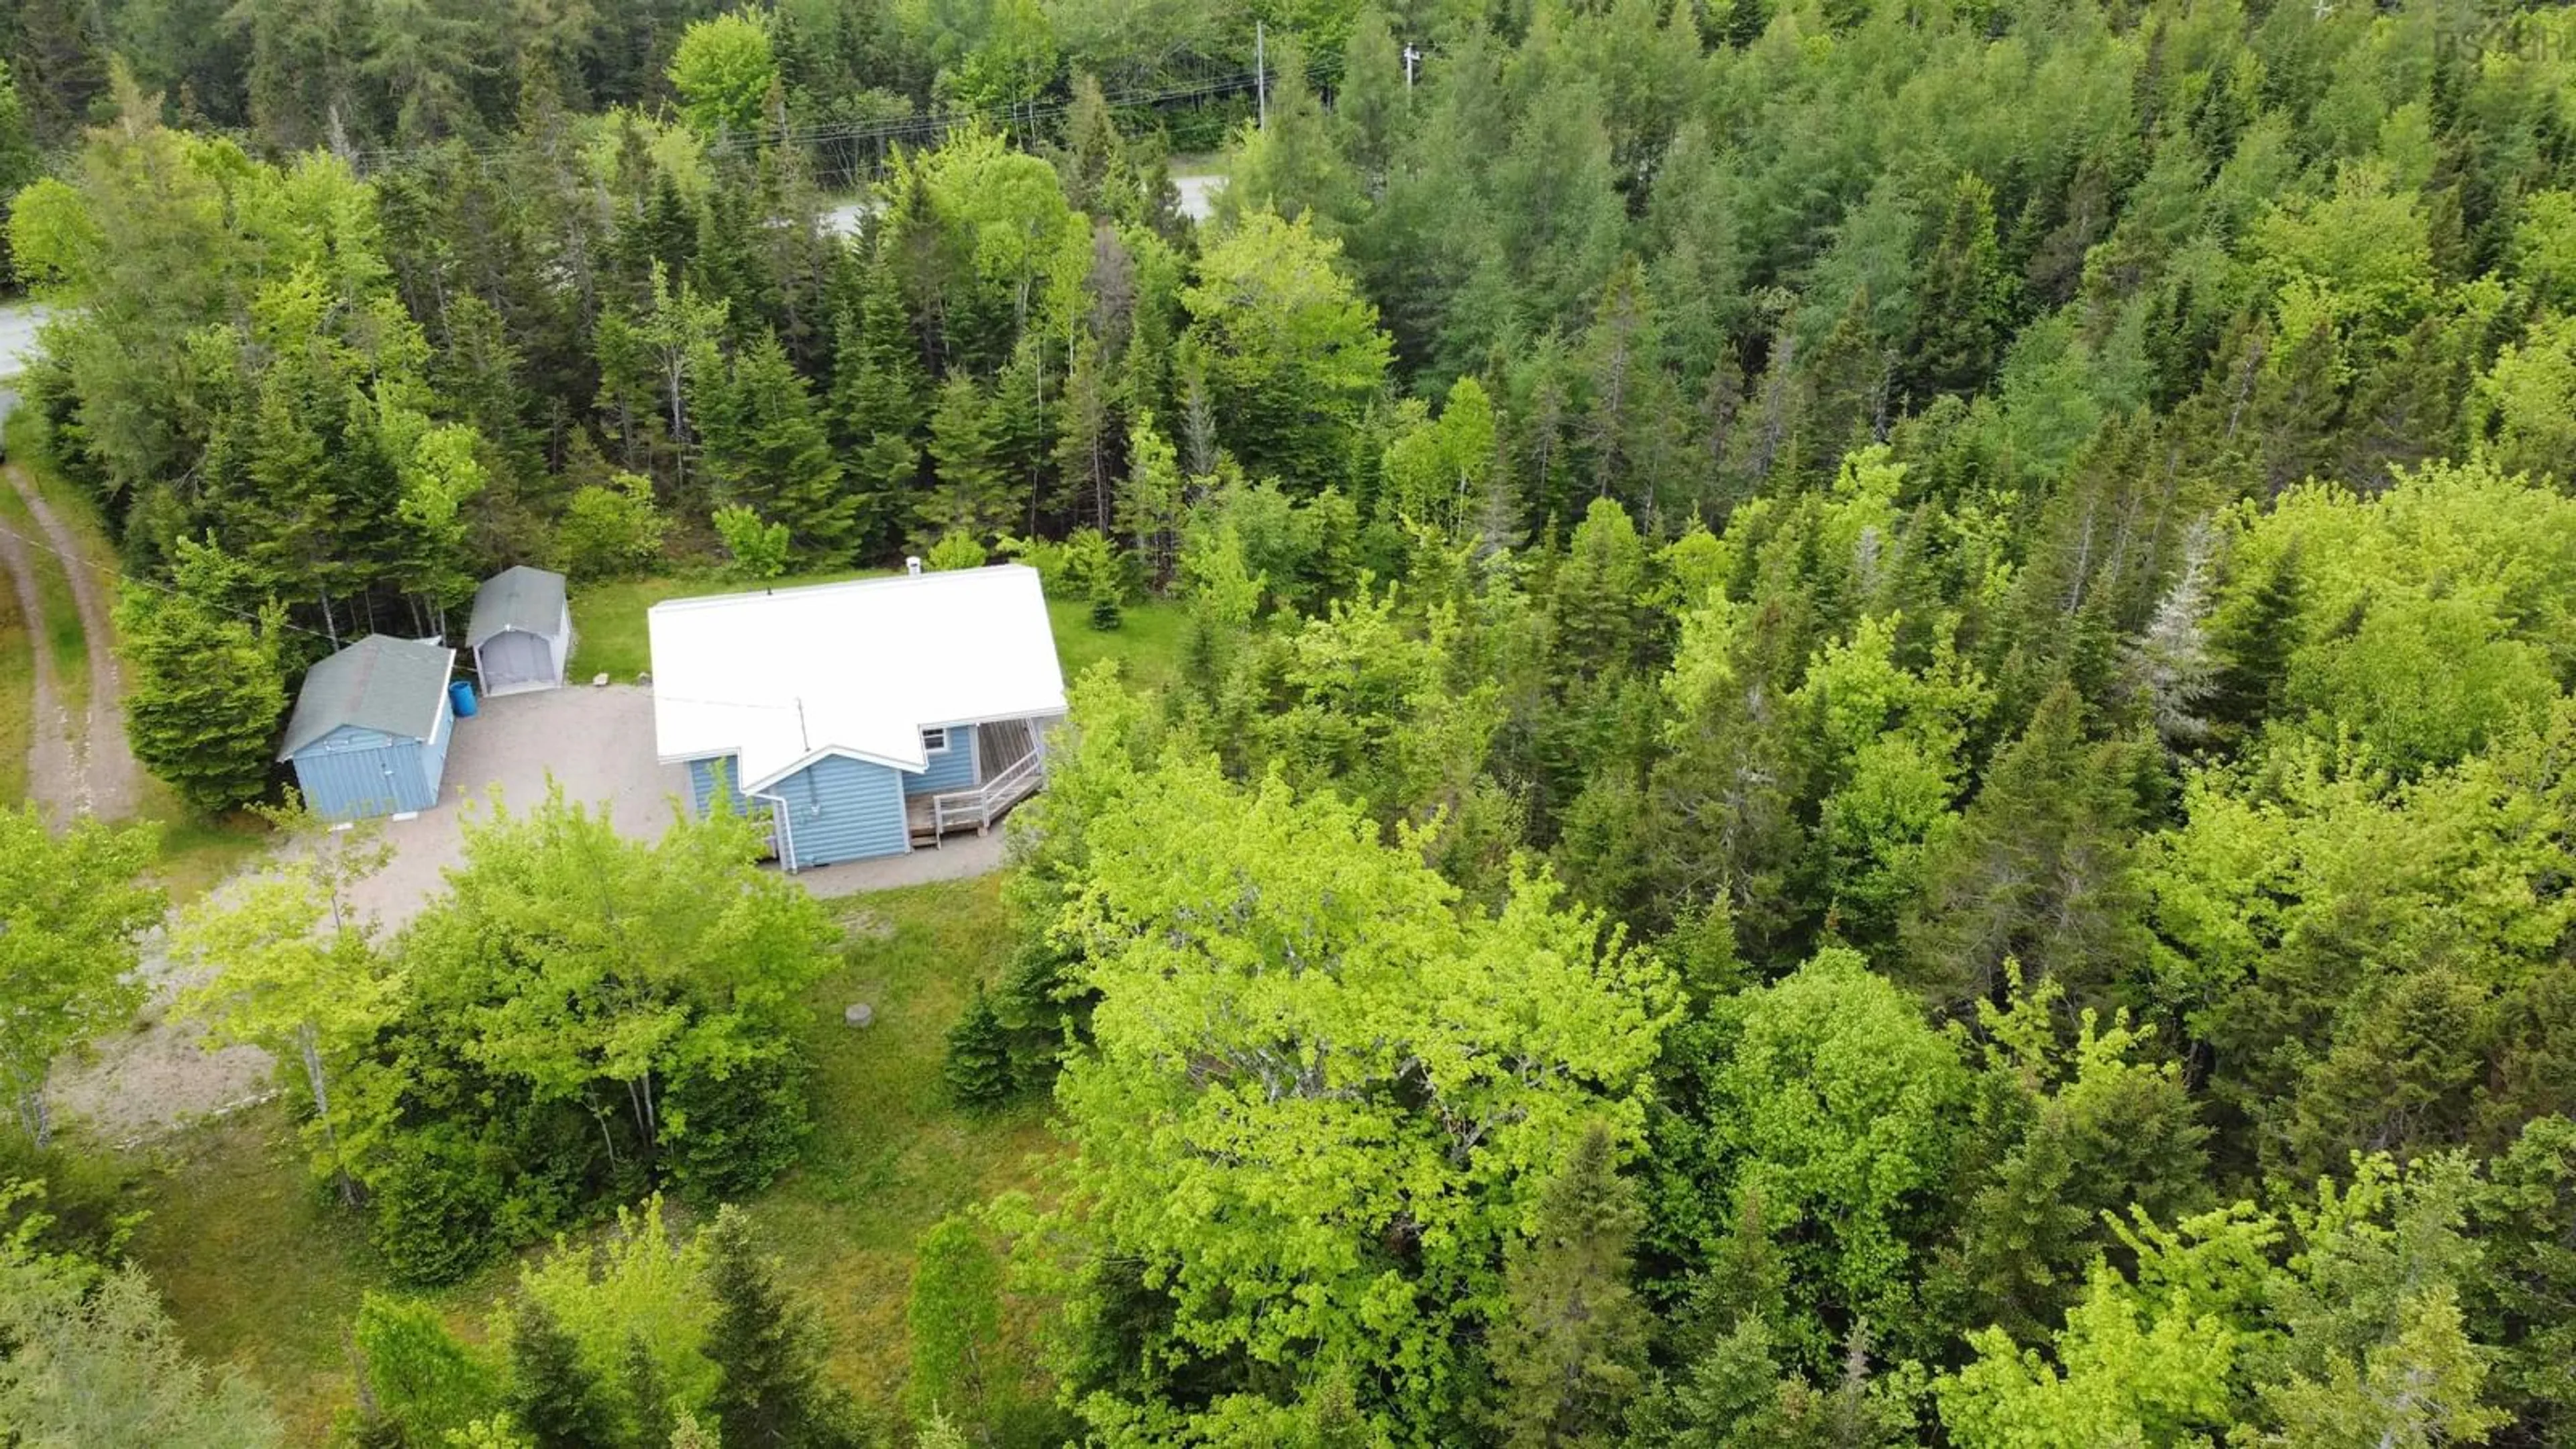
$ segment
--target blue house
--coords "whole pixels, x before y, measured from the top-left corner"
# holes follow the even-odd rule
[[[1065,712],[1063,678],[1037,573],[1021,565],[1004,565],[663,602],[648,613],[659,759],[688,767],[693,808],[704,814],[719,799],[767,822],[779,860],[790,870],[909,851],[965,829],[981,833],[1044,782],[1044,730]]]
[[[437,804],[454,718],[449,686],[456,651],[438,644],[371,635],[318,662],[307,673],[276,758],[292,765],[305,801],[319,815],[336,821],[379,816],[404,818]]]

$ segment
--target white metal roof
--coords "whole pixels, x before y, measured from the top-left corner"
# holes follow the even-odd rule
[[[658,754],[663,763],[736,754],[742,789],[762,789],[827,753],[849,755],[916,772],[927,765],[919,734],[924,727],[1063,713],[1064,683],[1037,573],[1019,564],[662,602],[648,612]]]

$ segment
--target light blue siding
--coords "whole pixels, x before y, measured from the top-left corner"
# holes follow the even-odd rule
[[[791,868],[803,868],[869,857],[903,853],[910,848],[903,788],[904,773],[884,765],[829,755],[781,781],[771,793],[783,797],[787,805]]]
[[[345,725],[291,757],[300,788],[310,808],[327,819],[344,820],[430,809],[437,804],[446,748],[446,732],[433,751],[420,741]]]
[[[915,795],[971,788],[977,781],[975,750],[976,729],[973,725],[952,726],[948,732],[950,748],[927,756],[927,768],[919,774],[907,773],[903,776],[904,794]]]
[[[687,763],[693,810],[702,817],[709,813],[720,783],[724,795],[737,813],[747,813],[746,805],[739,793],[740,780],[738,759],[732,755],[712,760],[692,760]]]

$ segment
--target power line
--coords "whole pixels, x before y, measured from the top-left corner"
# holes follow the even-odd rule
[[[724,132],[706,145],[711,154],[735,154],[777,145],[929,138],[977,121],[1030,125],[1070,113],[1071,100],[1035,100],[871,120],[765,127],[750,132]],[[1105,106],[1132,109],[1253,90],[1262,86],[1270,68],[1264,67],[1226,72],[1184,84],[1156,89],[1134,89],[1103,97]],[[509,154],[511,143],[495,142],[480,145],[370,148],[353,152],[354,160],[371,166],[399,165],[421,157],[458,153],[482,163]],[[1338,78],[1339,57],[1329,55],[1307,65],[1305,73],[1308,83],[1322,86]]]
[[[36,548],[70,565],[77,565],[124,585],[139,585],[204,606],[263,627],[275,622],[285,628],[336,644],[332,635],[283,619],[272,620],[263,616],[232,608],[219,602],[205,599],[149,577],[133,575],[82,556],[65,552],[46,539],[35,538],[0,524],[0,534]],[[41,621],[29,621],[32,628]]]

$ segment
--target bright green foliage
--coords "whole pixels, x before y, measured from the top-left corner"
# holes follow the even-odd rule
[[[1694,1267],[1710,1263],[1742,1221],[1751,1221],[1790,1265],[1788,1316],[1779,1323],[1802,1358],[1822,1366],[1838,1339],[1818,1315],[1827,1301],[1898,1343],[1916,1320],[1912,1239],[1948,1181],[1968,1079],[1951,1043],[1925,1023],[1913,1001],[1848,949],[1831,948],[1776,984],[1713,1003],[1704,1019],[1681,1026],[1667,1055],[1692,1107],[1657,1119],[1654,1235],[1662,1251]]]
[[[729,572],[736,578],[755,580],[774,578],[786,571],[791,551],[790,529],[786,523],[765,523],[758,512],[748,505],[732,504],[717,508],[710,519],[729,558]]]
[[[1390,359],[1390,341],[1378,328],[1377,309],[1357,293],[1339,269],[1340,246],[1317,236],[1308,221],[1289,222],[1267,211],[1253,213],[1211,245],[1201,259],[1198,283],[1182,293],[1192,320],[1190,336],[1204,356],[1221,441],[1254,474],[1275,474],[1313,488],[1330,481],[1344,458],[1363,407],[1385,381]]]
[[[2299,1445],[2479,1443],[2506,1419],[2482,1399],[2489,1366],[2466,1337],[2457,1281],[2475,1263],[2476,1247],[2459,1233],[2473,1188],[2461,1159],[2432,1159],[2402,1177],[2385,1157],[2353,1159],[2349,1187],[2328,1179],[2318,1184],[2313,1206],[2291,1203],[2289,1228],[2244,1204],[2161,1230],[2141,1212],[2120,1238],[2138,1264],[2133,1278],[2097,1263],[2084,1301],[2070,1310],[2047,1355],[2019,1348],[1999,1329],[1971,1335],[1978,1359],[1936,1387],[1946,1426],[1968,1445],[2271,1443]]]
[[[2459,759],[2514,722],[2529,722],[2556,693],[2567,664],[2552,649],[2576,623],[2576,504],[2554,490],[2477,465],[2436,465],[2403,475],[2388,492],[2367,500],[2325,485],[2295,489],[2249,525],[2237,551],[2239,577],[2260,580],[2283,554],[2297,550],[2300,590],[2284,684],[2285,705],[2322,739],[2349,732],[2384,765],[2410,771]]]
[[[436,1309],[425,1302],[369,1293],[360,1304],[352,1330],[361,1374],[379,1420],[414,1442],[436,1444],[499,1411],[505,1386],[498,1368],[449,1332]]]
[[[1188,1364],[1358,1362],[1375,1365],[1357,1406],[1380,1430],[1431,1443],[1457,1415],[1455,1346],[1459,1331],[1502,1312],[1501,1240],[1512,1214],[1539,1194],[1538,1166],[1570,1150],[1589,1119],[1607,1122],[1615,1141],[1633,1138],[1667,988],[1661,968],[1629,951],[1592,916],[1558,909],[1552,884],[1524,877],[1498,915],[1458,909],[1453,889],[1415,860],[1377,844],[1373,825],[1331,797],[1297,798],[1275,778],[1245,793],[1204,763],[1174,762],[1130,785],[1120,806],[1084,822],[1087,863],[1061,928],[1084,952],[1080,979],[1099,996],[1089,1024],[1097,1048],[1066,1063],[1057,1097],[1077,1153],[1054,1237],[1087,1272],[1058,1363],[1081,1410],[1096,1423],[1179,1428],[1186,1416],[1158,1402],[1154,1383]],[[1223,1392],[1262,1395],[1261,1380],[1226,1371]]]
[[[5,1089],[21,1126],[41,1150],[50,1142],[51,1126],[45,1092],[54,1058],[94,1036],[124,1025],[146,997],[145,984],[133,974],[140,958],[139,937],[160,919],[164,898],[140,878],[154,855],[154,833],[147,827],[111,828],[87,816],[53,834],[36,805],[0,810],[0,1004],[0,1089]]]
[[[790,1162],[805,1128],[803,1063],[792,1041],[803,990],[830,968],[836,934],[813,899],[790,881],[754,870],[758,830],[730,812],[682,822],[656,843],[622,837],[604,814],[564,802],[558,794],[534,811],[469,824],[462,864],[449,873],[450,891],[414,922],[395,947],[405,986],[392,1026],[374,1041],[360,1081],[371,1149],[358,1173],[373,1192],[379,1240],[406,1276],[431,1281],[460,1272],[502,1239],[555,1225],[576,1208],[582,1187],[660,1178],[704,1192],[737,1192],[767,1181]],[[484,1105],[484,1091],[521,1105],[505,1112]]]
[[[618,473],[606,484],[581,487],[571,496],[555,539],[555,558],[571,577],[585,581],[626,577],[649,570],[660,558],[667,522],[654,503],[651,480],[634,473]]]
[[[1011,148],[997,131],[971,125],[951,133],[939,148],[916,161],[941,226],[969,261],[975,281],[1010,308],[1013,319],[1025,327],[1044,310],[1043,320],[1054,321],[1078,303],[1070,293],[1090,259],[1090,228],[1069,207],[1054,169],[1039,158]]]
[[[2500,1150],[2525,1119],[2568,1109],[2549,1063],[2570,1050],[2556,1021],[2556,948],[2572,906],[2551,884],[2572,864],[2564,837],[2535,823],[2562,818],[2571,784],[2564,759],[2576,712],[2562,701],[2541,730],[2518,732],[2468,764],[2400,788],[2317,747],[2282,752],[2270,790],[2246,793],[2225,775],[2202,775],[2185,788],[2183,825],[2150,840],[2143,866],[2161,944],[2154,955],[2155,996],[2226,1063],[2209,1086],[2220,1099],[2262,1126],[2266,1158],[2321,1173],[2358,1148],[2466,1139]]]
[[[980,981],[963,1017],[949,1030],[942,1076],[951,1096],[962,1106],[972,1109],[989,1109],[1009,1100],[1017,1090],[1007,1033]]]
[[[1957,822],[1951,806],[1960,789],[1959,763],[1968,731],[1982,720],[1990,698],[1976,671],[1943,648],[1923,672],[1907,671],[1894,661],[1901,616],[1861,620],[1848,640],[1831,643],[1811,663],[1790,708],[1815,712],[1825,754],[1816,763],[1823,800],[1816,844],[1824,856],[1821,877],[1845,939],[1861,943],[1889,942],[1898,910],[1920,890],[1925,856]]]
[[[976,1224],[967,1218],[952,1215],[930,1228],[920,1242],[907,1312],[910,1341],[910,1398],[929,1412],[951,1414],[968,1426],[982,1422],[994,1386],[987,1372],[1000,1330],[1001,1266]]]
[[[620,1381],[628,1388],[629,1413],[641,1417],[648,1406],[634,1400],[637,1388],[650,1389],[660,1409],[703,1410],[712,1398],[718,1375],[703,1346],[714,1308],[703,1289],[707,1246],[699,1234],[675,1239],[665,1227],[662,1201],[657,1195],[638,1209],[619,1207],[615,1229],[596,1247],[558,1241],[553,1252],[521,1271],[518,1288],[521,1299],[540,1304],[576,1345],[584,1370],[601,1381]]]
[[[1452,384],[1438,420],[1404,434],[1388,447],[1383,463],[1386,506],[1395,516],[1434,523],[1456,535],[1484,527],[1493,513],[1492,481],[1496,464],[1496,421],[1492,403],[1484,387],[1471,374]],[[1499,545],[1507,540],[1488,536],[1487,543]]]
[[[1460,678],[1454,653],[1458,631],[1454,618],[1438,613],[1421,629],[1402,618],[1398,593],[1392,590],[1334,602],[1324,617],[1307,619],[1294,635],[1273,642],[1269,658],[1251,666],[1279,699],[1271,711],[1248,723],[1234,746],[1302,789],[1338,785],[1387,818],[1426,824],[1437,809],[1457,807],[1470,788],[1501,720],[1494,684]]]
[[[1980,1358],[1939,1387],[1939,1404],[1954,1441],[1969,1449],[2032,1449],[2077,1443],[2176,1446],[2198,1442],[2229,1425],[2230,1384],[2240,1337],[2220,1314],[2201,1310],[2183,1292],[2151,1305],[2139,1303],[2116,1273],[2097,1266],[2086,1299],[2070,1311],[2054,1343],[2055,1367],[2034,1352],[2017,1353],[2010,1336],[1993,1329],[1971,1336]]]
[[[972,535],[965,533],[950,533],[940,537],[931,547],[925,557],[926,566],[935,571],[948,571],[981,567],[988,561],[984,546]]]
[[[2274,1442],[2311,1449],[2367,1443],[2409,1449],[2485,1441],[2489,1433],[2509,1422],[2507,1415],[2479,1401],[2489,1366],[2465,1332],[2454,1290],[2447,1283],[2407,1302],[2396,1338],[2367,1349],[2360,1364],[2338,1356],[2322,1380],[2300,1377],[2265,1389],[2266,1406],[2281,1425]]]
[[[2546,316],[2535,321],[2521,342],[2503,347],[2472,393],[2472,418],[2477,454],[2504,474],[2526,473],[2565,478],[2571,471],[2570,456],[2576,456],[2576,381],[2576,318]]]
[[[341,1065],[390,1021],[401,983],[373,940],[372,922],[359,914],[350,894],[359,881],[383,867],[390,851],[377,832],[360,827],[336,834],[315,817],[280,813],[274,822],[294,834],[297,855],[276,871],[243,883],[214,904],[201,903],[181,919],[172,954],[194,962],[207,978],[181,998],[180,1010],[205,1022],[210,1036],[219,1043],[253,1043],[302,1065],[319,1142],[317,1161],[353,1203],[355,1188],[330,1090]]]
[[[2349,311],[2360,325],[2387,334],[2410,324],[2430,298],[2433,278],[2426,220],[2414,199],[2392,189],[2387,171],[2363,164],[2344,168],[2329,198],[2295,197],[2274,209],[2257,224],[2255,243],[2263,264],[2288,291],[2307,283],[2336,311]],[[2285,317],[2284,333],[2297,332]]]
[[[250,1383],[234,1369],[215,1374],[188,1357],[149,1280],[133,1265],[106,1272],[75,1260],[35,1255],[20,1241],[0,1242],[0,1383],[0,1417],[15,1441],[29,1445],[100,1446],[192,1445],[210,1449],[267,1449],[285,1442],[276,1417]]]
[[[690,24],[674,51],[667,75],[680,98],[683,113],[695,128],[710,135],[751,132],[760,125],[764,106],[777,77],[769,27],[763,16],[746,8]]]
[[[230,612],[247,583],[239,566],[213,545],[179,540],[171,589],[129,589],[120,598],[117,617],[119,643],[127,662],[126,730],[137,760],[176,788],[192,807],[210,814],[233,808],[264,794],[272,768],[277,731],[288,704],[277,646],[284,618],[273,610],[253,620]]]
[[[1519,1446],[1564,1446],[1612,1443],[1623,1409],[1641,1390],[1649,1319],[1629,1288],[1633,1250],[1642,1219],[1634,1186],[1619,1176],[1612,1132],[1597,1124],[1585,1131],[1538,1199],[1530,1239],[1511,1244],[1506,1252],[1505,1305],[1487,1349],[1501,1391],[1492,1412],[1503,1443]]]
[[[945,92],[966,109],[995,109],[1034,102],[1057,77],[1059,65],[1056,41],[1047,11],[1032,0],[1000,0],[989,9],[984,38],[954,71],[941,76]]]

